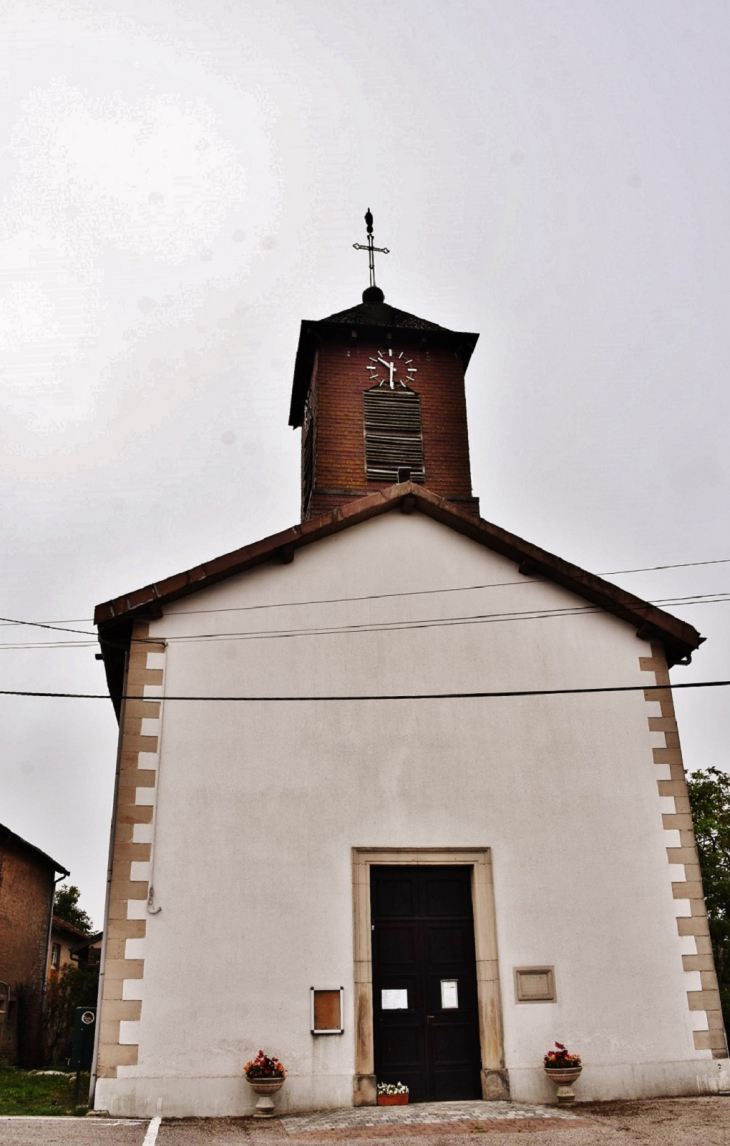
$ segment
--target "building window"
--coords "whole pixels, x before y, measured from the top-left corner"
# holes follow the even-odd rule
[[[61,949],[59,943],[53,943],[51,949],[51,969],[58,970],[60,963],[60,957]]]
[[[368,479],[397,482],[399,469],[409,469],[411,480],[422,483],[425,479],[424,457],[421,418],[420,396],[414,391],[405,387],[392,390],[377,386],[364,392],[364,420],[366,475]]]

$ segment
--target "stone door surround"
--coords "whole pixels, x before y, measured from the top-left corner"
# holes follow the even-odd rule
[[[482,1068],[482,1090],[485,1100],[509,1099],[509,1083],[504,1061],[503,1029],[496,936],[496,921],[490,848],[471,848],[415,849],[409,848],[352,848],[353,880],[355,987],[356,1059],[353,1087],[353,1106],[376,1105],[377,1097],[374,1062],[372,963],[370,877],[370,865],[450,865],[471,866],[476,958],[479,1022]]]

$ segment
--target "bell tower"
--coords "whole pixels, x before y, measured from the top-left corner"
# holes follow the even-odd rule
[[[362,303],[319,321],[302,321],[293,382],[289,424],[302,430],[301,475],[301,519],[315,517],[349,501],[406,479],[417,482],[474,516],[479,516],[478,499],[472,496],[464,376],[479,335],[453,331],[385,304],[383,291],[375,284],[374,253],[388,249],[374,247],[371,212],[367,212],[368,245],[355,244],[355,248],[369,252],[370,286],[363,292]]]

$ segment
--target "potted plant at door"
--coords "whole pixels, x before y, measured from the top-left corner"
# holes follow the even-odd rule
[[[379,1106],[394,1105],[406,1105],[409,1101],[409,1088],[404,1084],[399,1082],[395,1084],[385,1083],[378,1083],[377,1090],[377,1102]]]
[[[244,1065],[244,1077],[255,1093],[261,1096],[256,1104],[255,1117],[273,1117],[274,1111],[274,1103],[271,1096],[280,1090],[285,1080],[286,1074],[285,1068],[277,1058],[266,1055],[263,1051],[259,1050],[257,1057]]]
[[[571,1054],[563,1044],[556,1042],[555,1047],[544,1056],[544,1069],[547,1076],[557,1086],[557,1105],[570,1105],[575,1103],[575,1095],[573,1085],[578,1078],[582,1070],[581,1055]]]

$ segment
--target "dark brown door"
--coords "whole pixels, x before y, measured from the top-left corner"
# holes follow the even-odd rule
[[[471,894],[471,866],[372,866],[371,891],[375,1046],[375,1070],[378,1082],[402,1082],[409,1086],[411,1102],[481,1098],[480,1058],[473,914]]]

